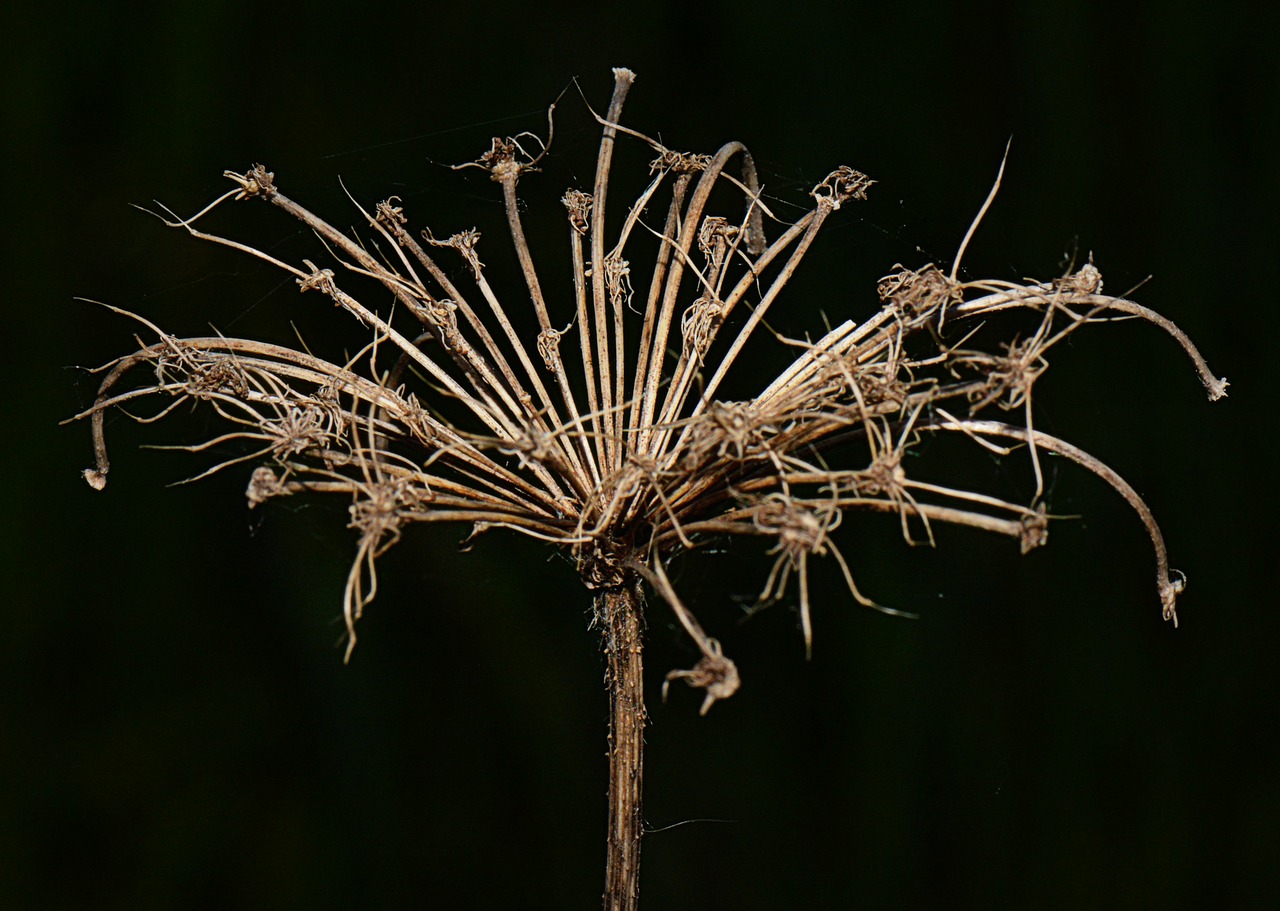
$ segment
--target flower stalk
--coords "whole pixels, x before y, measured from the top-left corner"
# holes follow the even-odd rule
[[[605,911],[636,911],[639,894],[639,869],[642,827],[643,758],[645,715],[642,650],[643,598],[638,578],[631,576],[619,587],[598,593],[595,599],[596,618],[601,628],[606,665],[605,679],[610,703],[609,752],[609,815],[604,900]]]

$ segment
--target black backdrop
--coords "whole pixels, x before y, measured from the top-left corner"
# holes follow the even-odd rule
[[[938,551],[905,548],[890,521],[849,520],[840,540],[867,591],[923,615],[914,624],[858,610],[832,583],[818,589],[812,662],[785,604],[741,624],[739,601],[759,585],[759,552],[700,555],[677,564],[678,585],[743,670],[742,692],[700,719],[691,692],[651,706],[643,894],[647,908],[928,907],[1275,907],[1280,828],[1270,531],[1275,506],[1270,412],[1258,405],[1274,363],[1278,127],[1277,18],[1235,16],[1219,4],[1010,3],[841,5],[818,9],[758,2],[566,6],[368,3],[289,9],[211,2],[114,4],[5,12],[4,333],[4,617],[0,665],[0,906],[16,908],[577,908],[597,905],[604,845],[604,700],[588,599],[566,562],[539,546],[496,536],[459,555],[460,528],[411,533],[388,558],[352,664],[341,665],[339,602],[353,541],[340,503],[245,511],[245,469],[180,488],[196,457],[137,447],[182,438],[183,427],[115,425],[112,485],[97,495],[77,477],[92,455],[86,426],[56,426],[93,397],[84,372],[127,348],[133,326],[73,297],[88,296],[143,313],[174,331],[289,334],[314,316],[279,276],[172,232],[128,205],[158,199],[188,213],[223,191],[222,170],[264,160],[291,194],[344,224],[341,179],[364,202],[400,193],[417,221],[448,230],[485,223],[500,261],[496,188],[440,166],[476,157],[492,134],[542,128],[544,106],[576,77],[595,105],[606,103],[612,65],[639,73],[625,119],[678,148],[707,151],[734,137],[752,147],[774,197],[794,200],[835,165],[847,162],[879,179],[871,200],[825,231],[792,296],[787,328],[820,327],[823,314],[869,315],[877,277],[894,264],[948,263],[1013,136],[1005,188],[965,260],[970,275],[1050,277],[1092,250],[1113,291],[1155,278],[1136,295],[1178,322],[1233,384],[1230,398],[1211,406],[1172,341],[1136,323],[1080,334],[1037,388],[1044,426],[1099,454],[1148,498],[1189,581],[1179,631],[1159,621],[1146,535],[1122,501],[1080,470],[1054,468],[1052,510],[1084,517],[1054,526],[1049,547],[1026,557],[975,533],[942,534]],[[583,182],[591,172],[591,131],[572,87],[553,166]],[[649,692],[692,655],[663,608],[649,616]],[[269,246],[299,243],[298,231],[262,207],[236,221],[243,236]]]

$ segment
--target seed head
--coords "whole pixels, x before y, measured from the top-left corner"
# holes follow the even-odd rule
[[[619,123],[632,73],[618,70],[592,187],[565,191],[566,237],[574,272],[571,286],[546,290],[523,228],[517,183],[537,171],[552,142],[529,133],[497,138],[473,163],[499,184],[526,299],[502,299],[486,277],[477,230],[411,233],[412,215],[396,196],[361,209],[368,240],[340,231],[286,195],[264,165],[226,174],[234,187],[191,219],[162,212],[167,225],[266,262],[292,276],[307,301],[323,296],[352,317],[358,355],[338,361],[266,342],[221,336],[178,338],[135,316],[154,338],[106,367],[96,403],[79,416],[92,421],[97,463],[84,477],[101,490],[109,472],[103,433],[106,412],[151,397],[164,414],[187,402],[213,411],[226,431],[188,450],[222,454],[201,476],[246,463],[250,507],[299,493],[347,497],[358,546],[346,585],[345,612],[352,644],[357,619],[376,592],[376,560],[414,523],[459,522],[478,533],[505,528],[566,549],[588,589],[607,590],[646,580],[674,612],[703,655],[694,667],[667,676],[706,689],[703,711],[738,688],[738,670],[680,600],[664,571],[671,558],[727,536],[759,537],[774,560],[758,600],[773,603],[795,590],[806,648],[812,641],[808,576],[811,558],[832,557],[858,603],[895,613],[861,594],[835,533],[851,510],[893,515],[908,541],[932,544],[935,523],[964,525],[1010,537],[1024,552],[1046,542],[1049,518],[1039,478],[1042,453],[1064,455],[1104,478],[1133,505],[1154,540],[1161,613],[1176,622],[1175,600],[1185,581],[1168,568],[1161,531],[1134,490],[1097,459],[1033,426],[1033,388],[1047,371],[1049,351],[1066,335],[1118,315],[1142,316],[1168,331],[1187,350],[1213,398],[1226,390],[1178,328],[1135,302],[1106,296],[1095,264],[1047,282],[960,281],[932,265],[893,268],[878,284],[879,304],[843,320],[815,341],[780,339],[764,329],[766,318],[830,216],[866,197],[874,182],[853,168],[838,167],[812,189],[812,208],[792,223],[771,212],[746,147],[731,142],[712,154],[678,152]],[[1002,456],[1030,459],[1038,482],[1023,503],[913,478],[906,458],[927,436],[955,434]],[[318,234],[326,261],[291,263],[196,226],[211,208],[247,198],[261,200]],[[613,217],[612,151],[618,140],[647,144],[654,153],[647,185],[620,218]],[[760,346],[782,345],[795,352],[791,362],[747,400],[720,399],[722,383]],[[1002,333],[1005,313],[1038,313],[1040,327],[1027,339]],[[379,288],[377,308],[344,289],[348,279],[372,279]],[[531,306],[538,329],[522,335],[510,315]],[[985,416],[991,410],[1021,414],[1021,424]]]

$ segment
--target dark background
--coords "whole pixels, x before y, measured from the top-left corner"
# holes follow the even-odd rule
[[[1013,136],[1005,187],[964,261],[973,277],[1051,277],[1091,251],[1116,293],[1154,276],[1135,296],[1182,325],[1231,384],[1231,398],[1211,406],[1175,343],[1152,327],[1129,323],[1078,334],[1037,388],[1042,424],[1114,465],[1148,499],[1189,582],[1178,631],[1159,621],[1149,541],[1125,503],[1084,471],[1053,463],[1051,509],[1084,518],[1055,524],[1049,547],[1027,556],[976,533],[941,533],[938,551],[906,548],[892,520],[851,517],[839,538],[867,592],[923,615],[914,623],[859,610],[821,570],[810,663],[787,605],[740,624],[740,605],[763,580],[761,554],[748,548],[679,561],[677,585],[743,671],[742,692],[699,719],[697,695],[680,687],[665,706],[655,698],[663,673],[695,658],[662,606],[650,610],[648,775],[642,895],[647,908],[938,907],[1274,907],[1280,898],[1280,755],[1276,748],[1273,416],[1260,402],[1275,374],[1279,21],[1212,3],[1020,3],[836,5],[742,3],[535,5],[365,3],[277,10],[246,2],[103,4],[5,12],[3,329],[4,609],[0,648],[0,906],[7,908],[594,908],[604,854],[605,706],[588,598],[566,561],[535,544],[496,535],[459,555],[460,529],[412,530],[387,559],[351,665],[341,664],[339,598],[354,542],[342,503],[287,504],[250,515],[242,497],[249,468],[170,488],[203,465],[199,457],[137,447],[192,438],[199,424],[112,425],[112,484],[98,495],[77,476],[92,458],[87,425],[57,426],[93,398],[84,371],[128,349],[133,325],[74,298],[77,294],[138,311],[175,332],[277,335],[331,319],[271,271],[179,235],[129,205],[157,199],[190,213],[226,189],[220,172],[264,160],[289,193],[342,225],[355,220],[336,178],[365,203],[400,193],[416,226],[486,226],[496,274],[502,261],[496,186],[440,166],[476,157],[494,134],[544,128],[544,106],[570,85],[543,196],[591,177],[594,136],[570,78],[602,108],[617,64],[639,73],[624,119],[678,148],[709,152],[731,137],[749,144],[783,213],[836,164],[849,163],[880,180],[869,203],[837,214],[790,297],[789,328],[873,312],[875,278],[894,264],[949,263]],[[234,214],[237,235],[297,258],[315,248],[280,214],[246,206]],[[975,469],[995,485],[1027,482],[988,462]],[[558,232],[543,256],[565,258]]]

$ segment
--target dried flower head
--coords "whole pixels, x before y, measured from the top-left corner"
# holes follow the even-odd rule
[[[1178,328],[1138,303],[1106,295],[1094,264],[1047,282],[961,281],[956,276],[972,227],[951,270],[896,266],[878,283],[880,306],[795,347],[791,363],[747,401],[725,401],[718,394],[749,343],[771,343],[764,321],[830,216],[865,197],[874,182],[853,168],[839,166],[813,188],[810,210],[795,222],[780,222],[766,205],[751,157],[741,143],[730,142],[711,155],[676,152],[618,122],[633,74],[617,69],[592,186],[564,193],[573,286],[546,292],[523,229],[517,183],[537,169],[551,142],[528,133],[499,139],[469,167],[485,169],[501,190],[527,301],[502,300],[485,275],[478,231],[414,235],[397,197],[361,209],[369,240],[341,231],[285,195],[264,165],[226,174],[233,188],[191,218],[166,213],[168,225],[274,265],[352,316],[365,343],[360,354],[339,364],[280,345],[223,336],[179,338],[136,316],[155,338],[106,366],[97,401],[78,418],[91,418],[98,461],[85,477],[100,489],[109,473],[102,423],[108,410],[153,397],[164,414],[189,401],[224,418],[228,431],[192,449],[228,453],[203,474],[253,462],[247,493],[250,506],[305,492],[346,496],[358,542],[343,605],[352,645],[358,617],[377,591],[376,562],[410,523],[465,522],[477,533],[505,528],[567,549],[596,602],[611,659],[610,684],[643,723],[643,704],[628,660],[640,661],[636,628],[621,622],[643,579],[668,604],[703,656],[694,667],[667,676],[705,690],[702,712],[739,688],[739,671],[679,598],[664,570],[672,556],[726,535],[762,538],[774,559],[759,600],[776,602],[795,588],[806,648],[812,641],[808,573],[811,558],[833,557],[857,602],[882,609],[855,586],[853,565],[831,536],[853,509],[894,515],[907,540],[931,543],[938,522],[968,526],[1009,537],[1025,551],[1046,542],[1048,521],[1039,459],[1047,452],[1070,458],[1111,484],[1135,509],[1153,539],[1161,615],[1174,622],[1183,577],[1168,567],[1163,538],[1147,507],[1129,485],[1096,458],[1033,426],[1033,392],[1053,347],[1068,334],[1118,316],[1141,317],[1168,331],[1186,350],[1213,400],[1226,389]],[[955,435],[998,454],[1030,459],[1037,483],[1026,503],[914,479],[903,457],[928,436]],[[233,200],[259,200],[308,226],[326,247],[330,266],[290,262],[197,227],[211,209]],[[654,150],[649,181],[621,218],[612,218],[611,161],[619,133]],[[373,307],[344,290],[346,276],[374,279],[395,306]],[[1040,326],[1027,338],[999,336],[1002,313],[1038,313]],[[529,305],[539,328],[530,338],[517,331],[509,315]],[[649,262],[633,252],[638,237],[660,240]],[[613,755],[632,750],[640,750],[618,731]],[[632,870],[636,859],[619,849],[617,864]]]
[[[571,290],[546,297],[524,235],[515,186],[545,156],[551,136],[498,137],[470,167],[484,168],[503,189],[511,233],[540,332],[522,339],[484,273],[477,230],[458,231],[442,242],[426,229],[420,245],[396,196],[361,211],[378,245],[357,241],[284,195],[265,166],[225,174],[235,187],[192,218],[168,217],[168,225],[261,259],[295,276],[300,291],[318,291],[353,316],[368,335],[364,360],[338,364],[278,345],[225,337],[178,338],[139,318],[156,340],[107,366],[97,402],[79,417],[92,418],[99,463],[85,475],[99,489],[109,471],[102,431],[106,410],[146,396],[205,403],[228,422],[229,431],[189,450],[224,449],[247,441],[251,448],[214,464],[204,475],[241,462],[259,462],[248,487],[250,505],[306,490],[351,496],[352,525],[361,536],[344,603],[349,630],[376,589],[375,560],[410,522],[464,521],[480,529],[507,528],[570,548],[589,587],[614,587],[717,534],[764,536],[778,556],[761,598],[778,598],[796,575],[806,642],[811,638],[806,581],[807,556],[836,555],[855,593],[848,565],[826,535],[851,508],[896,513],[909,540],[909,523],[951,522],[1006,534],[1028,548],[1045,542],[1047,521],[1040,484],[1025,505],[910,479],[901,456],[925,434],[958,433],[999,452],[1023,443],[1040,479],[1039,452],[1064,454],[1103,476],[1136,507],[1156,546],[1163,614],[1176,622],[1173,596],[1182,586],[1169,578],[1160,531],[1132,489],[1092,457],[1032,427],[1032,389],[1048,367],[1047,352],[1068,333],[1118,314],[1142,317],[1169,331],[1188,351],[1213,399],[1226,391],[1184,335],[1164,319],[1134,302],[1103,295],[1101,274],[1091,262],[1072,274],[1043,283],[961,282],[931,264],[915,270],[897,265],[877,287],[882,307],[860,324],[848,319],[811,344],[753,400],[724,402],[715,395],[832,212],[865,196],[874,181],[843,165],[814,186],[812,210],[765,242],[764,218],[775,220],[762,199],[750,156],[740,143],[728,143],[714,155],[681,154],[616,123],[630,75],[619,70],[615,105],[600,121],[604,134],[594,188],[564,193],[576,280]],[[377,279],[416,327],[401,328],[339,287],[336,269],[287,262],[195,227],[210,210],[229,200],[262,199],[315,230],[344,272]],[[652,179],[611,238],[604,219],[616,133],[624,132],[653,148]],[[979,347],[969,334],[953,348],[941,333],[943,320],[971,322],[1017,308],[1043,314],[1035,334]],[[633,317],[635,268],[623,254],[639,227],[662,238],[657,258],[641,274],[649,287],[640,319]],[[449,421],[392,378],[409,373],[466,407],[472,426]],[[865,469],[830,468],[823,453],[859,440],[870,457]],[[475,288],[460,289],[426,248],[451,249],[467,266]],[[710,212],[712,188],[728,184],[744,199],[738,212]],[[990,407],[1026,412],[1022,426],[977,417]],[[664,184],[670,188],[666,219],[650,225],[647,216]],[[747,310],[732,340],[720,337],[729,316]],[[933,332],[922,353],[908,355],[906,341]],[[571,334],[581,353],[578,368],[561,351]],[[144,365],[149,381],[121,388]],[[682,344],[671,347],[677,312]]]

